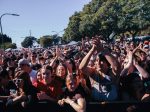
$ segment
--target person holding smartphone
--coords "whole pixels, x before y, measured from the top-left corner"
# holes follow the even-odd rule
[[[15,84],[9,79],[9,75],[8,71],[4,69],[1,67],[0,72],[0,100],[4,102],[4,104],[7,99],[11,94],[10,95],[10,90],[13,90],[11,89],[15,90],[16,88]]]
[[[36,103],[38,99],[37,100],[37,95],[36,95],[37,93],[36,88],[33,86],[29,76],[27,72],[21,71],[17,72],[15,75],[15,79],[14,77],[13,81],[15,84],[17,88],[17,91],[12,90],[11,92],[12,92],[11,96],[8,99],[6,104],[8,111],[8,112],[11,111],[18,111],[18,110],[22,111],[26,109],[30,109],[28,108],[32,107],[32,105]]]

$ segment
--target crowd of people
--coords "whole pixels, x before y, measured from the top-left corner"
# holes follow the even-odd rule
[[[87,103],[92,102],[100,102],[123,101],[138,101],[145,102],[150,101],[150,44],[149,40],[139,42],[129,41],[121,41],[113,43],[108,43],[103,40],[101,36],[96,36],[91,38],[85,38],[79,43],[75,45],[70,45],[58,46],[46,48],[39,48],[31,49],[27,48],[19,51],[9,51],[1,52],[0,57],[0,98],[4,103],[8,112],[13,111],[22,111],[33,107],[37,102],[42,101],[46,101],[49,105],[50,111],[59,112],[68,112],[68,110],[79,112],[86,112],[86,107]],[[131,105],[125,110],[129,111],[138,109],[139,107],[135,105]]]

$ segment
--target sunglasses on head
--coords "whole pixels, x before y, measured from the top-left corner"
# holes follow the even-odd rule
[[[20,83],[24,80],[20,79],[13,79],[13,82],[16,83]]]

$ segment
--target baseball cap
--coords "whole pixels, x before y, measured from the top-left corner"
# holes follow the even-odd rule
[[[149,48],[149,45],[144,45],[144,48]]]
[[[20,65],[30,65],[28,60],[26,59],[21,59],[18,61],[18,65],[20,68]]]

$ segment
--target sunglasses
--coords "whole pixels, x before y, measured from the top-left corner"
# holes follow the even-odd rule
[[[20,79],[13,79],[13,82],[16,83],[20,83],[24,80]]]

